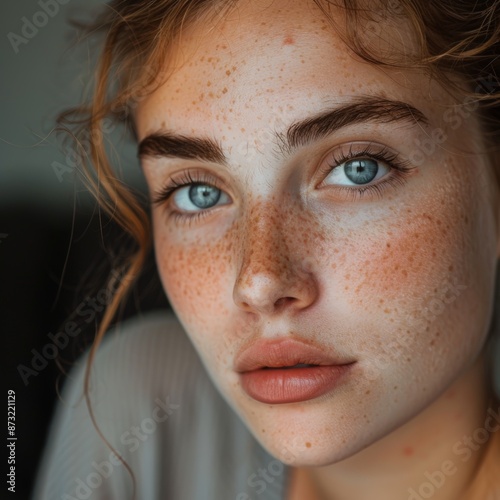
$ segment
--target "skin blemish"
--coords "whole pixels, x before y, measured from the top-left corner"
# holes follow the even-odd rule
[[[289,35],[285,37],[283,41],[283,45],[293,45],[295,43],[294,38],[290,35]]]
[[[407,457],[413,456],[414,454],[414,449],[412,447],[408,446],[407,446],[403,448],[403,455]]]
[[[307,448],[311,448],[311,446],[312,446],[310,442],[306,442],[305,445]]]

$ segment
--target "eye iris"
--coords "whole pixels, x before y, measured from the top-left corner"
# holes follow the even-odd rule
[[[220,198],[221,194],[220,190],[214,187],[206,185],[193,185],[189,190],[189,198],[191,202],[199,208],[209,208],[217,203]]]
[[[345,163],[344,170],[347,177],[353,182],[359,184],[365,184],[372,181],[376,177],[378,170],[378,165],[376,161],[369,159],[354,159]]]

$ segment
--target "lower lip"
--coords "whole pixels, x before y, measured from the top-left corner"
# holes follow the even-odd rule
[[[300,402],[316,398],[329,392],[338,386],[349,370],[353,363],[343,365],[288,368],[280,368],[262,369],[246,372],[241,374],[242,387],[249,396],[260,402],[270,404],[279,404]]]

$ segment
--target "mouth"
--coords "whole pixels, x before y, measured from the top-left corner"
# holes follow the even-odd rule
[[[292,366],[274,367],[268,367],[266,366],[260,369],[284,369],[303,368],[307,368],[311,367],[318,366],[320,365],[311,364],[299,363]]]
[[[328,354],[327,349],[298,340],[287,337],[283,337],[279,339],[270,340],[260,339],[236,356],[235,370],[239,375],[242,388],[251,398],[262,403],[271,404],[282,404],[300,402],[314,399],[332,391],[344,380],[355,361],[343,359],[337,355]]]

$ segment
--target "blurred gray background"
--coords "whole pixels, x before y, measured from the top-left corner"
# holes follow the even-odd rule
[[[54,161],[65,165],[65,156],[59,151],[54,134],[50,134],[56,114],[65,107],[78,103],[94,66],[87,53],[89,44],[84,42],[77,46],[73,29],[68,26],[68,18],[91,19],[92,14],[103,8],[104,0],[65,0],[65,5],[60,5],[57,0],[20,0],[1,5],[0,32],[2,39],[0,46],[1,68],[0,93],[2,116],[0,123],[0,155],[1,160],[0,183],[0,201],[2,205],[19,202],[20,197],[39,205],[41,209],[56,212],[67,209],[73,202],[74,188],[71,173],[63,173],[61,182],[52,165]],[[135,147],[126,141],[121,141],[124,153],[122,163],[130,181],[140,184],[142,179],[135,160]],[[44,16],[43,4],[53,15]],[[32,38],[27,38],[22,34],[31,34]]]
[[[42,366],[33,360],[51,340],[47,335],[60,332],[80,302],[98,290],[111,265],[109,254],[110,242],[123,242],[120,230],[99,213],[94,203],[76,179],[53,131],[55,116],[63,109],[79,102],[86,88],[86,83],[95,67],[95,50],[89,57],[89,42],[76,44],[75,30],[67,22],[72,18],[88,20],[95,18],[96,9],[104,8],[104,0],[18,0],[2,3],[0,10],[0,97],[1,107],[0,130],[0,310],[0,330],[7,341],[3,362],[8,376],[3,378],[5,392],[10,389],[16,391],[16,492],[18,498],[29,498],[38,463],[44,444],[58,389],[64,380],[64,373],[91,341],[97,321],[84,325],[84,333],[58,352],[57,358]],[[145,310],[168,306],[157,280],[152,258],[130,303],[124,310],[123,317]],[[128,183],[144,191],[144,184],[134,146],[118,128],[111,139],[121,154],[119,165]]]

